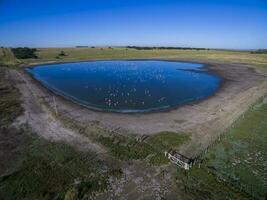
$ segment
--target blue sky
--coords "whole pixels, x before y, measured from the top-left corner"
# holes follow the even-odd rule
[[[81,45],[104,46],[110,45],[115,46],[131,45],[154,46],[186,46],[197,47],[249,49],[254,48],[267,48],[267,0],[149,0],[0,0],[0,46],[62,47]]]

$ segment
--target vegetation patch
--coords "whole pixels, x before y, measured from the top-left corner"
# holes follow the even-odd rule
[[[120,136],[111,136],[113,137],[105,136],[99,136],[96,140],[109,149],[112,155],[121,160],[130,160],[145,159],[149,154],[153,153],[153,148],[149,145],[143,142],[139,142],[137,141],[133,138],[128,138]]]
[[[158,166],[168,164],[169,162],[168,158],[165,156],[163,152],[159,152],[154,154],[150,157],[149,158],[149,163],[153,165],[157,165]]]
[[[205,167],[212,166],[214,174],[219,177],[224,177],[228,183],[234,184],[235,187],[249,194],[253,197],[262,198],[267,198],[267,171],[266,173],[267,160],[267,104],[261,104],[253,107],[253,109],[247,112],[244,119],[240,119],[235,126],[235,128],[231,129],[225,136],[221,142],[205,156],[206,162]]]
[[[245,114],[244,118],[241,117],[236,123],[234,128],[233,128],[226,133],[219,143],[214,146],[208,153],[203,156],[203,162],[200,168],[197,168],[200,166],[194,166],[188,173],[184,179],[183,185],[192,193],[196,193],[206,191],[207,199],[217,199],[214,195],[220,193],[221,194],[221,199],[241,199],[245,198],[252,199],[266,199],[267,195],[267,180],[266,176],[267,156],[267,104],[260,102]],[[181,180],[181,174],[179,171],[179,177]]]
[[[90,198],[98,192],[102,192],[106,190],[108,184],[107,179],[111,176],[120,176],[122,172],[120,169],[109,166],[98,160],[95,154],[88,152],[84,153],[78,152],[69,146],[61,144],[55,144],[40,140],[31,136],[31,143],[25,152],[17,162],[17,166],[14,173],[4,176],[0,180],[0,196],[4,196],[7,199],[64,199],[65,196],[72,196],[74,192],[78,199]]]
[[[186,134],[180,134],[173,132],[161,132],[147,138],[147,142],[155,148],[161,150],[165,151],[170,149],[171,148],[176,148],[178,147],[185,142],[190,138],[190,135]]]
[[[257,49],[259,50],[251,51],[251,54],[267,54],[267,49]]]
[[[148,138],[147,142],[151,145],[152,145],[156,152],[154,155],[149,158],[149,163],[155,165],[161,165],[166,164],[170,161],[165,157],[164,152],[169,150],[178,148],[179,146],[186,142],[190,139],[190,135],[180,134],[179,134],[172,132],[161,132],[149,138]]]
[[[65,52],[63,51],[62,51],[57,55],[60,56],[67,56]]]
[[[37,58],[37,55],[35,54],[37,50],[36,48],[31,48],[25,47],[21,48],[23,47],[19,47],[17,48],[13,48],[11,49],[14,54],[16,58],[21,59]]]
[[[23,110],[20,104],[21,103],[19,99],[19,91],[15,88],[12,85],[9,80],[7,76],[7,69],[3,68],[0,68],[0,117],[0,126],[7,126],[11,124],[15,118],[19,116],[22,112]]]
[[[9,67],[13,66],[20,63],[20,62],[15,56],[11,50],[12,49],[6,48],[0,48],[0,65],[9,65]]]
[[[164,157],[164,152],[172,148],[178,148],[182,144],[189,139],[189,135],[180,134],[172,132],[162,132],[143,139],[141,138],[125,137],[127,136],[118,135],[104,136],[102,135],[97,138],[98,143],[99,142],[110,150],[111,154],[121,160],[129,160],[148,159],[151,164],[155,165],[159,165],[168,163],[168,160]]]
[[[219,180],[212,174],[207,171],[204,170],[195,166],[190,171],[186,171],[180,168],[177,168],[177,172],[175,178],[176,183],[178,188],[180,188],[180,189],[188,199],[197,199],[201,200],[212,199],[220,200],[231,199],[241,199],[245,200],[250,198],[245,194],[240,192],[230,187],[223,182]]]

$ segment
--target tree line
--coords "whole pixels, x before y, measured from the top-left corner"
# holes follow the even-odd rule
[[[266,54],[267,53],[267,49],[257,49],[259,50],[251,51],[251,54]]]
[[[164,50],[211,50],[207,48],[200,48],[184,47],[162,47],[164,46],[160,47],[154,47],[138,46],[126,46],[126,48],[140,50],[151,50],[155,49]]]
[[[37,50],[36,48],[20,47],[16,48],[11,48],[12,51],[16,58],[21,59],[34,58],[38,58],[36,54],[35,54]]]

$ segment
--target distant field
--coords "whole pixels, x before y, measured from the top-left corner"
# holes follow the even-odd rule
[[[147,59],[151,58],[170,59],[204,61],[217,61],[221,62],[242,63],[252,64],[263,70],[267,73],[267,54],[252,54],[247,51],[234,51],[212,50],[157,50],[159,49],[151,50],[141,50],[121,48],[40,48],[37,53],[38,59],[30,59],[22,60],[27,64],[31,63],[53,61],[61,62],[74,61],[84,60],[107,59]],[[68,56],[59,56],[61,51],[64,51]]]
[[[113,59],[158,59],[181,60],[189,60],[203,62],[208,61],[219,62],[242,63],[250,64],[267,73],[267,54],[265,53],[260,54],[252,53],[248,51],[242,51],[208,50],[171,50],[165,49],[141,50],[122,48],[39,48],[36,54],[37,54],[38,58],[36,59],[26,59],[20,60],[26,64],[33,64],[45,62],[60,62],[81,61],[90,60]],[[18,61],[10,50],[5,48],[0,48],[0,63],[7,63],[11,64],[18,63]],[[60,56],[61,51],[65,52],[66,56]]]

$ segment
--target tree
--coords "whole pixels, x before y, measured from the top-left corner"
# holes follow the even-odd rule
[[[59,56],[67,56],[64,51],[61,51],[59,54]]]
[[[37,58],[37,55],[34,53],[38,50],[34,48],[22,47],[24,48],[20,47],[17,47],[19,48],[13,48],[11,49],[14,54],[16,58],[21,59],[36,58]]]

